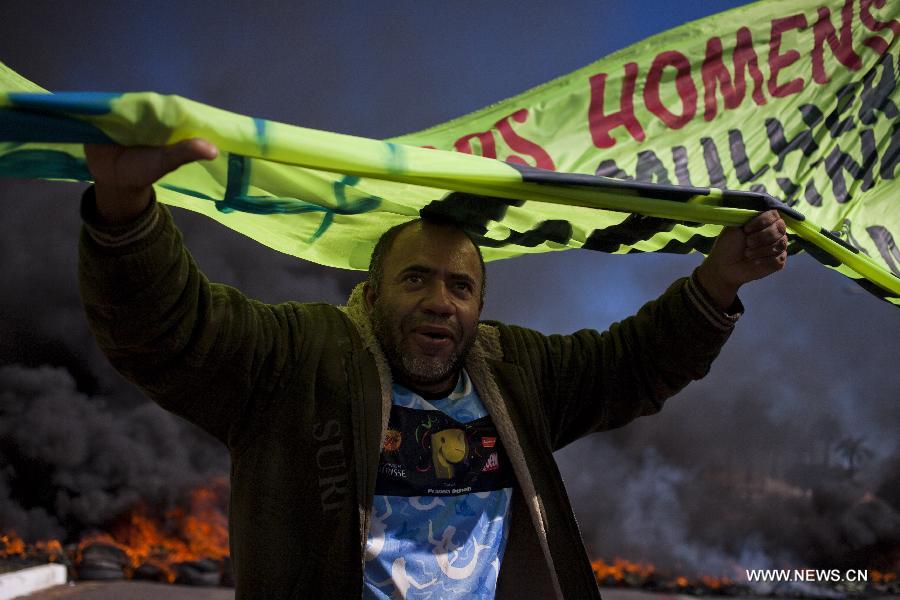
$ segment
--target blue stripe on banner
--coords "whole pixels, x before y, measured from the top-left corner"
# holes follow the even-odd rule
[[[266,120],[261,118],[253,118],[253,122],[256,130],[256,140],[264,157],[269,152],[268,142],[268,135],[266,131]]]
[[[0,176],[7,176],[19,178],[32,178],[65,179],[84,181],[92,181],[92,176],[88,170],[84,160],[61,151],[30,149],[13,151],[0,157]]]
[[[98,92],[74,92],[48,93],[34,93],[12,92],[8,94],[9,100],[18,108],[24,108],[46,112],[87,115],[99,115],[108,114],[111,110],[111,101],[122,95],[118,93]]]
[[[76,119],[43,114],[39,114],[12,109],[0,109],[0,142],[47,143],[98,143],[109,144],[116,143],[102,131],[90,123]]]

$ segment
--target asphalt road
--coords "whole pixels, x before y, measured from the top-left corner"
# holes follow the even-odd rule
[[[116,582],[81,582],[52,588],[21,598],[29,600],[234,600],[234,590],[226,588],[207,588],[132,581],[120,581]],[[653,593],[644,591],[613,588],[603,588],[601,592],[604,600],[697,600],[697,597],[677,594]],[[740,600],[762,600],[762,597],[743,596]],[[886,595],[876,597],[867,597],[867,600],[888,599]]]
[[[234,590],[227,588],[208,588],[145,582],[119,581],[115,582],[81,582],[55,587],[23,597],[29,600],[234,600]]]
[[[207,588],[132,581],[120,581],[116,582],[82,582],[56,587],[24,597],[28,600],[234,600],[234,590],[225,588]],[[603,600],[697,600],[693,596],[652,593],[636,590],[608,589],[602,589]],[[753,600],[745,597],[740,600]]]
[[[56,587],[24,597],[30,600],[234,600],[234,590],[225,588],[207,588],[132,581],[120,581],[116,582],[82,582]],[[689,596],[651,593],[634,590],[604,589],[602,593],[604,600],[697,600]],[[750,600],[744,597],[740,600]]]

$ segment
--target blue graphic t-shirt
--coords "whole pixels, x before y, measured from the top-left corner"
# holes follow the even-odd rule
[[[411,598],[449,599],[464,598],[494,598],[498,574],[507,538],[513,472],[494,425],[467,375],[463,372],[456,388],[446,399],[428,401],[396,383],[393,387],[393,404],[382,447],[366,553],[363,599]]]

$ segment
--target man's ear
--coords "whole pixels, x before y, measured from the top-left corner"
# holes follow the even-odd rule
[[[365,281],[363,289],[363,297],[365,309],[368,314],[372,312],[374,305],[374,303],[377,297],[373,286],[371,286],[369,281]]]

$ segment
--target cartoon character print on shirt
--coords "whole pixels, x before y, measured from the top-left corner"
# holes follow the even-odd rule
[[[462,423],[439,411],[416,409],[395,405],[391,409],[389,423],[383,442],[375,494],[389,496],[448,496],[495,490],[512,487],[513,477],[506,454],[492,421],[489,416]]]
[[[456,428],[439,431],[432,436],[432,455],[436,479],[453,479],[454,473],[453,466],[463,460],[467,453],[467,448],[464,431]]]

